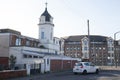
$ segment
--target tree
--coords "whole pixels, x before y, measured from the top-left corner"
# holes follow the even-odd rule
[[[11,69],[14,69],[16,61],[16,57],[13,55],[12,54],[9,58],[10,66]]]

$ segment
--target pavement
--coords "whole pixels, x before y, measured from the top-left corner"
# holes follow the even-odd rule
[[[6,80],[38,80],[43,77],[50,77],[51,75],[51,77],[55,75],[64,75],[64,73],[68,73],[72,71],[64,71],[62,72],[54,72],[50,73],[40,74],[30,75],[25,77],[21,77],[8,79]]]

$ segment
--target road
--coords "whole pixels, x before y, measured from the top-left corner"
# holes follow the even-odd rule
[[[62,72],[52,73],[42,74],[36,75],[25,77],[20,78],[8,79],[9,80],[120,80],[120,71],[114,71],[116,70],[112,71],[102,71],[98,74],[90,74],[84,75],[80,74],[74,75],[72,72],[68,71]]]

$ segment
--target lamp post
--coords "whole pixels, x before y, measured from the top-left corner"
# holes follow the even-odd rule
[[[119,31],[115,33],[114,34],[114,49],[115,61],[115,65],[117,69],[117,61],[116,48],[116,34],[119,33],[120,33],[120,31]]]

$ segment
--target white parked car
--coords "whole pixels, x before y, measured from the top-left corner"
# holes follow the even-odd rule
[[[93,63],[89,62],[77,62],[79,63],[75,63],[73,70],[74,75],[75,74],[80,73],[84,74],[89,73],[94,73],[98,74],[99,72],[99,67],[95,66]]]

